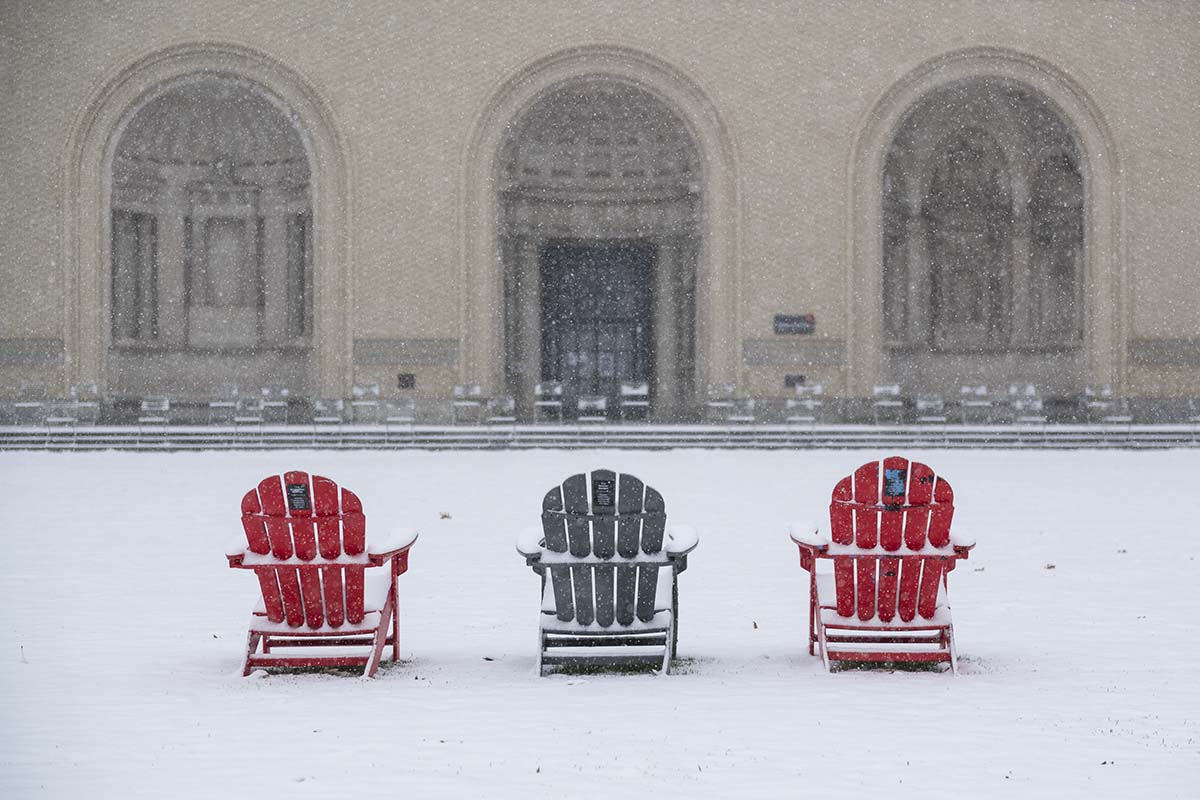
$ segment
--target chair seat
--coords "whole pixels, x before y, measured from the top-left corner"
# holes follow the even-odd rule
[[[265,604],[261,594],[252,612],[250,627],[251,632],[262,633],[302,635],[348,635],[356,632],[369,633],[377,629],[380,622],[380,613],[386,603],[391,584],[390,570],[386,568],[364,570],[364,619],[358,624],[344,624],[335,628],[326,623],[316,629],[305,624],[294,627],[289,625],[286,620],[276,623],[267,619]]]
[[[263,614],[256,611],[252,616],[249,626],[249,632],[285,636],[305,636],[303,637],[366,635],[375,633],[380,626],[381,614],[378,610],[365,613],[362,621],[357,624],[344,624],[335,628],[327,623],[315,628],[303,624],[296,627],[290,626],[286,621],[272,622]]]
[[[861,619],[855,613],[848,617],[841,616],[836,609],[836,587],[834,575],[826,573],[816,575],[816,581],[821,623],[828,626],[848,625],[857,628],[867,628],[893,630],[899,630],[949,626],[952,622],[950,608],[940,598],[932,618],[925,618],[917,614],[911,621],[905,622],[897,615],[885,622],[876,615],[865,620]]]
[[[655,598],[655,616],[649,621],[643,621],[635,617],[631,625],[622,625],[616,622],[606,627],[595,623],[583,625],[575,621],[560,621],[555,614],[557,608],[551,579],[546,579],[542,600],[542,617],[541,626],[544,631],[557,632],[591,633],[598,634],[607,632],[626,633],[668,629],[670,622],[673,592],[673,569],[669,566],[661,566],[658,571]]]

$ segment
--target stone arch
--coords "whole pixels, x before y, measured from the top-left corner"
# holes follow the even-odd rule
[[[304,77],[269,56],[238,44],[197,42],[157,51],[119,70],[98,88],[74,125],[66,147],[62,241],[66,313],[64,337],[67,382],[107,384],[110,330],[112,165],[118,141],[138,110],[177,82],[200,73],[232,75],[261,89],[263,96],[293,120],[308,158],[313,225],[313,316],[310,360],[314,386],[304,387],[310,391],[340,396],[349,387],[351,341],[347,313],[351,300],[349,214],[347,155],[328,103]]]
[[[952,84],[977,79],[997,79],[1025,85],[1050,101],[1073,132],[1079,149],[1084,193],[1084,238],[1081,274],[1083,367],[1088,381],[1120,385],[1125,371],[1123,342],[1128,328],[1128,299],[1121,255],[1119,171],[1112,137],[1099,110],[1080,84],[1055,66],[1032,56],[999,48],[982,47],[948,53],[924,63],[887,90],[867,114],[851,151],[849,270],[847,290],[850,393],[868,397],[872,386],[884,380],[883,259],[882,186],[896,176],[884,176],[889,148],[908,111],[931,92]]]
[[[459,376],[464,380],[478,381],[495,391],[504,385],[504,287],[496,194],[499,184],[501,151],[512,127],[545,93],[578,80],[609,80],[633,86],[658,100],[682,121],[699,151],[702,206],[699,238],[701,243],[696,260],[695,364],[694,379],[696,386],[717,382],[734,383],[737,375],[737,354],[731,343],[737,341],[739,224],[733,144],[715,107],[701,88],[675,68],[641,52],[618,47],[588,46],[558,52],[533,62],[503,82],[480,113],[464,159],[463,194],[464,201]]]

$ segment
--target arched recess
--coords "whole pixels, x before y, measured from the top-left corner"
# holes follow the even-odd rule
[[[1115,147],[1100,112],[1079,84],[1055,66],[1025,54],[997,48],[974,48],[946,54],[926,62],[890,88],[868,113],[851,152],[849,271],[847,290],[849,391],[856,396],[870,396],[872,387],[890,376],[884,375],[883,262],[883,190],[888,151],[909,110],[931,92],[945,86],[975,79],[1000,79],[1027,86],[1052,102],[1077,139],[1083,184],[1084,226],[1082,266],[1082,332],[1086,380],[1119,385],[1125,373],[1124,357],[1129,305],[1121,255],[1119,175]]]
[[[316,385],[303,388],[316,393],[340,396],[350,387],[351,341],[347,312],[351,304],[349,206],[346,153],[328,104],[302,76],[265,54],[236,44],[197,42],[157,51],[120,70],[97,90],[72,129],[65,155],[63,222],[66,374],[68,382],[107,384],[111,339],[111,239],[113,158],[123,132],[140,108],[190,75],[210,73],[235,76],[260,88],[262,96],[293,120],[309,160],[312,222],[313,310],[310,369]]]
[[[505,385],[504,298],[503,260],[500,248],[498,193],[502,148],[515,123],[546,93],[566,84],[591,78],[622,82],[644,91],[672,110],[686,126],[699,151],[702,206],[696,270],[695,353],[694,386],[736,382],[738,314],[738,209],[733,145],[715,107],[700,86],[674,68],[645,53],[619,47],[589,46],[561,51],[530,64],[500,85],[478,117],[463,165],[463,228],[460,378],[496,391]]]

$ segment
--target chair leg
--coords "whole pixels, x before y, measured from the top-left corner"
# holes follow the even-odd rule
[[[380,663],[391,623],[391,615],[394,614],[393,598],[389,597],[381,613],[380,622],[375,634],[371,653],[364,668],[363,677],[369,678],[374,676]]]
[[[672,615],[669,656],[673,661],[677,656],[678,624],[678,572],[673,569],[672,590],[672,607],[671,611]]]
[[[400,626],[398,600],[398,592],[396,588],[395,577],[393,575],[392,592],[393,617],[392,620],[392,662],[398,662],[400,654]]]
[[[674,657],[675,618],[673,614],[672,616],[670,629],[667,634],[667,639],[664,643],[664,653],[661,672],[665,675],[670,673],[671,662]]]
[[[817,632],[820,655],[823,663],[827,671],[831,671],[831,666],[828,651],[828,645],[826,631],[824,625],[818,621],[817,626]]]
[[[946,629],[945,634],[947,636],[951,670],[952,674],[958,674],[957,655],[956,644],[954,638],[952,626]]]
[[[816,630],[818,619],[818,613],[819,609],[816,585],[816,563],[813,563],[810,578],[810,614],[809,651],[810,655],[815,655],[814,646],[817,634]]]
[[[242,673],[243,677],[250,675],[250,660],[258,646],[261,636],[258,634],[250,632],[247,639],[247,646],[242,665]]]
[[[545,647],[545,635],[539,626],[538,637],[538,643],[536,663],[536,670],[539,677],[544,676],[543,663],[543,658]]]

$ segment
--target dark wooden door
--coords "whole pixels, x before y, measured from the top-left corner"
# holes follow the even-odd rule
[[[652,242],[632,241],[585,243],[574,241],[550,241],[540,253],[542,312],[542,381],[562,381],[565,405],[572,410],[579,395],[608,396],[610,409],[615,407],[622,382],[652,384],[653,312],[653,275],[657,248]]]

